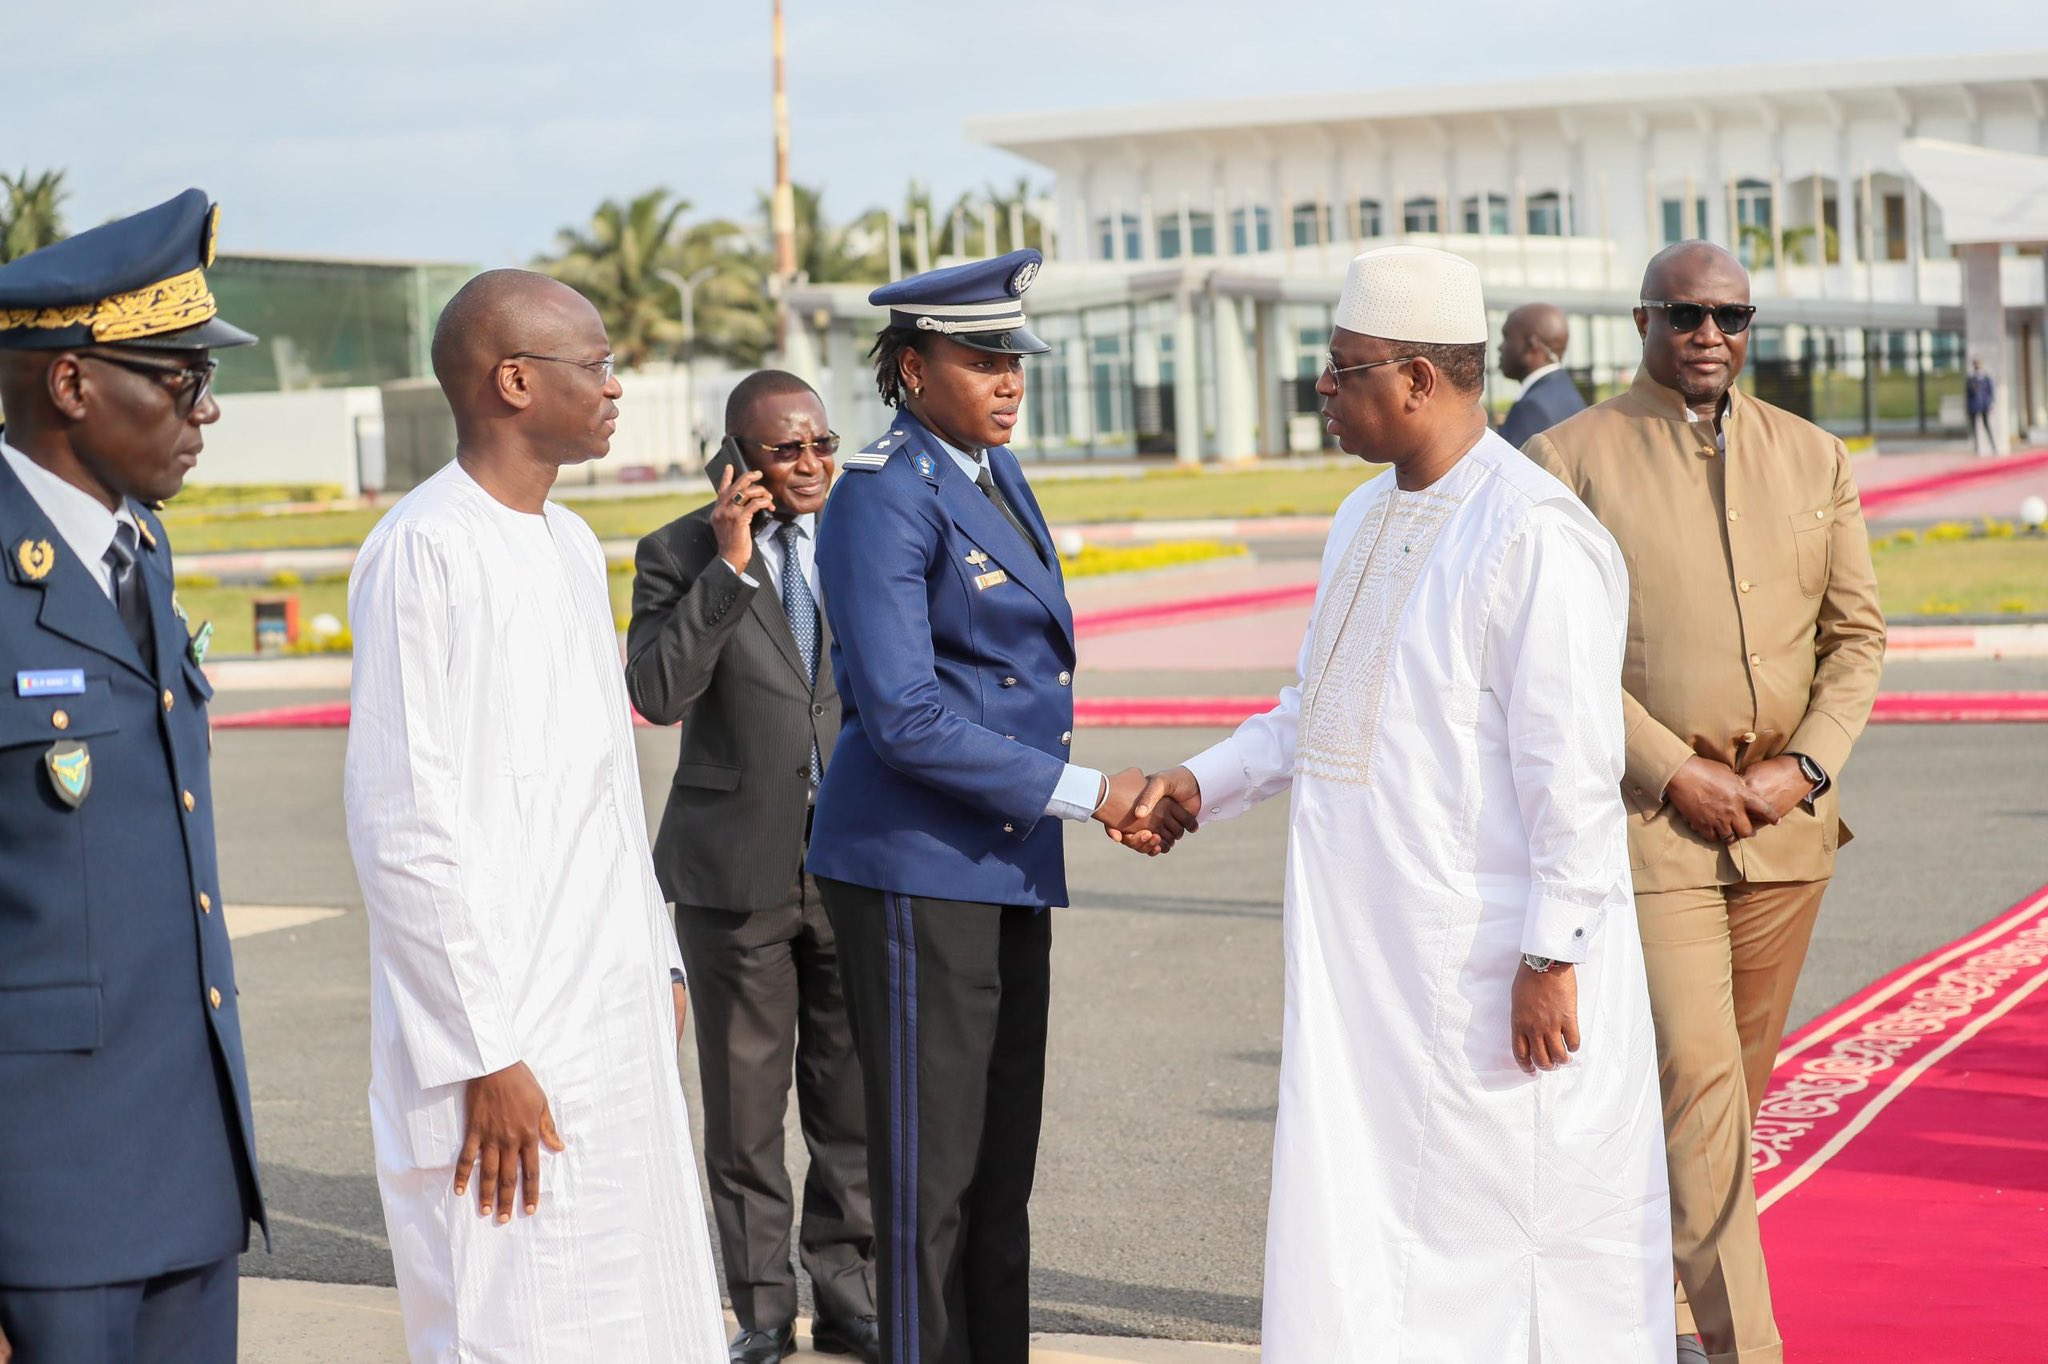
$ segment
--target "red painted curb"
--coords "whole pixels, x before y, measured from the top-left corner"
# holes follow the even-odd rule
[[[1317,586],[1312,582],[1241,593],[1196,597],[1122,608],[1113,608],[1077,614],[1075,621],[1077,637],[1087,637],[1254,612],[1266,608],[1312,603]]]
[[[1986,458],[1979,463],[1962,469],[1879,486],[1861,493],[1862,508],[1867,518],[1902,504],[1921,500],[1975,484],[1999,480],[2048,468],[2048,451],[2035,451],[1995,458]]]
[[[1272,708],[1275,697],[1076,698],[1075,722],[1082,727],[1234,727],[1248,717]],[[2048,693],[1987,693],[1899,692],[1879,694],[1873,709],[1871,723],[2048,723]],[[261,710],[221,716],[212,721],[215,729],[341,728],[348,724],[349,704],[339,702]],[[652,724],[636,714],[635,723],[646,727]]]

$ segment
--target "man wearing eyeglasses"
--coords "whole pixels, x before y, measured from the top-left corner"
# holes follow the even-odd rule
[[[263,1221],[238,1008],[215,849],[203,637],[196,643],[176,599],[169,542],[151,507],[178,493],[221,410],[209,394],[214,350],[257,340],[221,319],[204,274],[212,260],[216,210],[196,188],[150,210],[79,234],[0,268],[0,558],[0,934],[0,1237],[0,1360],[234,1360],[237,1350],[237,1264],[252,1220]]]
[[[1645,349],[1632,389],[1531,439],[1525,452],[1575,490],[1623,547],[1632,588],[1624,686],[1630,855],[1659,1047],[1680,1308],[1681,1358],[1776,1364],[1782,1356],[1759,1239],[1749,1140],[1837,848],[1850,836],[1840,819],[1838,777],[1871,711],[1886,638],[1858,496],[1844,445],[1822,429],[1737,389],[1754,309],[1746,272],[1728,252],[1703,241],[1671,246],[1649,262],[1635,319]]]
[[[831,483],[838,441],[816,392],[793,374],[770,370],[746,376],[730,395],[714,501],[644,538],[638,547],[627,668],[629,690],[640,713],[660,724],[682,724],[679,761],[655,846],[656,873],[675,910],[677,932],[694,994],[706,1137],[704,1155],[730,1299],[740,1330],[729,1351],[733,1364],[778,1360],[793,1348],[798,1286],[789,1258],[794,1204],[784,1158],[783,1127],[793,1065],[799,1114],[810,1158],[803,1196],[800,1256],[814,1288],[813,1346],[879,1360],[863,1092],[840,980],[836,940],[814,880],[803,871],[814,799],[842,719],[815,563],[816,526]]]

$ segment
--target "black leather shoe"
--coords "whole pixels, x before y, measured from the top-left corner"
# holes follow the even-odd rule
[[[771,1330],[743,1330],[734,1338],[729,1348],[729,1364],[776,1364],[793,1353],[796,1347],[793,1323]]]
[[[816,1317],[813,1321],[811,1334],[812,1348],[820,1354],[852,1355],[868,1364],[881,1364],[881,1344],[877,1322],[875,1317],[833,1318]]]

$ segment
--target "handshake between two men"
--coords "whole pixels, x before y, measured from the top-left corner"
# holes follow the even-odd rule
[[[1197,780],[1189,769],[1182,765],[1147,777],[1139,768],[1130,768],[1107,777],[1107,792],[1095,815],[1113,841],[1144,855],[1155,856],[1171,850],[1181,837],[1199,828],[1195,815],[1200,808],[1201,796]]]

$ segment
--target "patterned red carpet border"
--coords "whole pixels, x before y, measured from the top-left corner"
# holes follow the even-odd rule
[[[2044,887],[1984,928],[1889,975],[1802,1029],[1783,1045],[1756,1129],[1753,1155],[1776,1313],[1789,1358],[1804,1364],[1996,1364],[2035,1360],[2048,1316],[2048,988],[2048,887]]]

